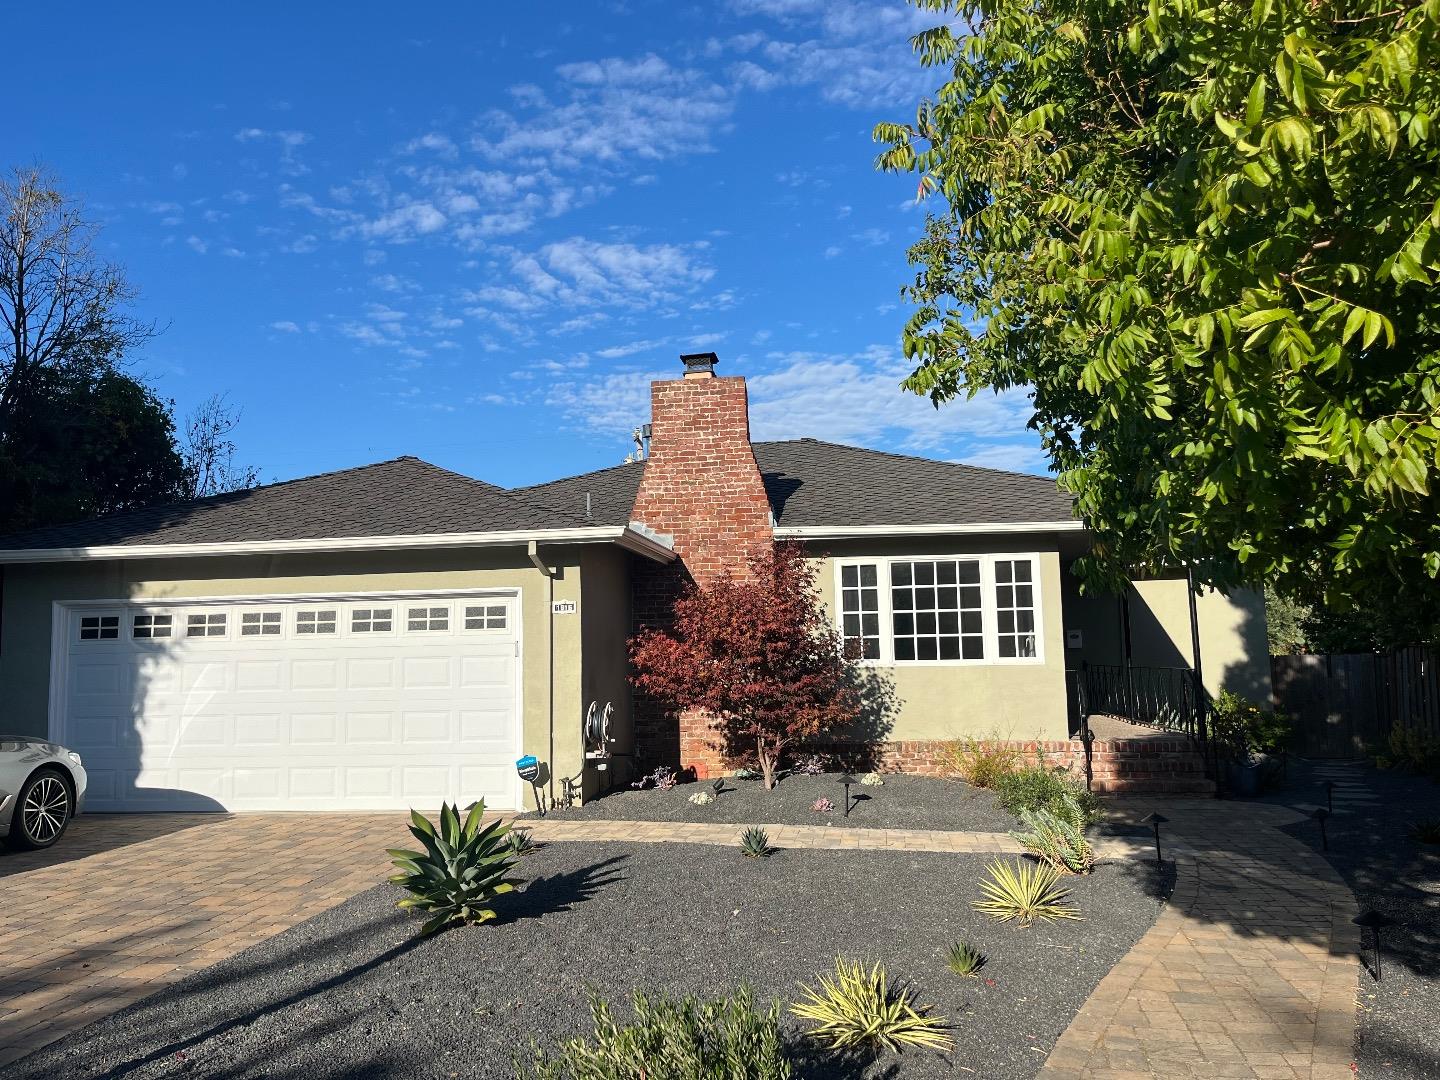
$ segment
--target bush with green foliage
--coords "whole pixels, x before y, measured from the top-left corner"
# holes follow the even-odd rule
[[[984,898],[973,902],[975,909],[1002,921],[1013,921],[1027,927],[1036,920],[1049,921],[1080,918],[1074,906],[1067,900],[1068,892],[1059,885],[1060,873],[1051,866],[1018,860],[1012,865],[996,860],[987,869],[987,877],[979,883]]]
[[[1026,766],[1002,775],[997,780],[995,786],[1000,805],[1018,816],[1024,811],[1047,811],[1081,828],[1098,821],[1101,811],[1100,801],[1062,767]]]
[[[1264,708],[1229,690],[1221,692],[1212,705],[1210,717],[1211,735],[1235,757],[1247,760],[1254,754],[1277,754],[1287,748],[1294,734],[1294,720],[1288,715]]]
[[[947,743],[941,752],[946,771],[976,788],[995,788],[1001,778],[1014,772],[1025,765],[1024,755],[1015,746],[997,738],[960,738]]]
[[[507,876],[516,859],[508,838],[511,828],[498,818],[482,826],[485,805],[482,799],[474,804],[462,823],[456,805],[442,804],[438,828],[417,811],[412,810],[410,830],[425,850],[387,849],[398,872],[388,880],[412,893],[397,905],[402,908],[419,910],[429,915],[420,932],[428,935],[452,923],[484,923],[497,915],[489,905],[498,896],[513,891],[521,880]]]
[[[1384,750],[1374,754],[1377,766],[1383,768],[1398,768],[1440,780],[1440,741],[1430,737],[1413,726],[1396,722],[1387,736]]]
[[[930,1015],[926,1006],[913,1006],[910,991],[891,987],[886,969],[878,962],[867,971],[861,963],[837,958],[833,977],[823,973],[817,977],[817,987],[801,984],[802,999],[790,1007],[796,1017],[816,1023],[807,1033],[833,1050],[860,1050],[874,1054],[884,1050],[898,1051],[908,1047],[947,1050],[952,1046],[943,1018]]]
[[[1025,809],[1018,813],[1023,827],[1009,834],[1030,853],[1061,873],[1086,874],[1094,867],[1095,854],[1082,828],[1071,820],[1044,809]]]
[[[523,857],[535,853],[539,847],[528,829],[520,828],[512,828],[505,840],[511,853],[517,857]]]
[[[536,1048],[530,1062],[516,1062],[517,1080],[788,1080],[792,1073],[780,1032],[778,1004],[764,1011],[756,1010],[751,990],[743,986],[734,996],[704,1003],[691,995],[677,1000],[661,996],[653,999],[637,990],[632,999],[634,1018],[626,1024],[617,1019],[608,1004],[593,993],[589,1001],[595,1028],[589,1036],[568,1040],[553,1054]]]
[[[759,827],[749,827],[741,834],[740,841],[741,852],[746,856],[753,858],[763,858],[771,856],[775,849],[770,845],[768,833]]]
[[[966,941],[960,940],[951,944],[946,953],[947,966],[955,974],[961,977],[978,977],[980,969],[986,964],[987,958],[978,948]]]

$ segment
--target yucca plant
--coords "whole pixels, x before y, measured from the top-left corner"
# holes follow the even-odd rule
[[[909,990],[891,988],[885,968],[877,962],[868,972],[861,963],[837,958],[833,977],[825,974],[818,975],[818,989],[801,983],[802,1000],[791,1005],[792,1015],[817,1024],[807,1033],[833,1050],[855,1049],[875,1053],[885,1049],[899,1051],[908,1046],[948,1051],[952,1044],[943,1018],[928,1015],[928,1006],[913,1007]]]
[[[423,911],[431,917],[422,925],[421,934],[431,934],[452,923],[482,923],[495,917],[495,911],[487,905],[497,896],[513,891],[520,881],[506,876],[516,860],[508,838],[511,828],[498,818],[483,827],[484,803],[482,799],[474,804],[462,823],[456,805],[442,804],[438,827],[412,808],[410,830],[425,850],[388,849],[399,872],[388,879],[413,894],[399,902],[398,907]]]
[[[985,964],[987,959],[981,951],[969,942],[957,939],[948,949],[946,955],[947,965],[954,974],[963,977],[977,977],[980,970]]]
[[[741,851],[745,856],[754,858],[769,857],[774,851],[769,842],[768,832],[757,827],[747,828],[741,835],[740,842]]]
[[[527,856],[536,852],[539,847],[528,829],[520,828],[512,828],[506,837],[506,843],[511,853],[518,858]]]
[[[1028,926],[1035,920],[1080,919],[1077,911],[1067,899],[1069,893],[1058,885],[1060,873],[1050,866],[1016,860],[1014,866],[996,860],[987,868],[988,878],[979,883],[985,898],[972,903],[975,909],[1003,921],[1016,921],[1023,926]]]
[[[1095,857],[1093,849],[1080,826],[1073,821],[1046,809],[1026,809],[1018,813],[1023,829],[1010,832],[1011,836],[1029,852],[1061,873],[1080,874],[1088,873],[1094,867]]]
[[[1440,819],[1425,819],[1415,823],[1412,828],[1412,834],[1417,841],[1425,844],[1440,845]]]

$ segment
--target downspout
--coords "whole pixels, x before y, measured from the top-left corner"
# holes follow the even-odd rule
[[[529,540],[527,554],[530,562],[547,579],[547,623],[548,637],[547,654],[548,676],[547,702],[548,720],[548,756],[547,763],[548,799],[551,806],[555,806],[555,720],[554,697],[555,693],[554,628],[554,572],[539,555],[538,541]]]

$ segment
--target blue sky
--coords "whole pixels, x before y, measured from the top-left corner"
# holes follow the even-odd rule
[[[924,225],[910,179],[876,174],[869,131],[876,119],[906,118],[933,81],[911,57],[907,37],[934,19],[892,0],[731,0],[693,6],[633,0],[623,3],[497,5],[449,3],[402,10],[390,2],[329,5],[84,5],[66,27],[67,72],[55,79],[51,49],[22,50],[9,61],[12,84],[30,88],[26,106],[2,125],[0,163],[50,165],[105,226],[104,248],[143,290],[139,313],[167,327],[136,364],[182,412],[217,390],[242,410],[241,457],[275,480],[409,453],[503,485],[526,483],[617,463],[629,449],[628,431],[648,417],[648,380],[677,374],[679,352],[716,350],[723,373],[749,378],[756,438],[814,437],[1007,468],[1043,470],[1024,395],[988,397],[939,410],[898,390],[905,251]],[[48,40],[54,15],[30,5],[6,16],[14,40]]]

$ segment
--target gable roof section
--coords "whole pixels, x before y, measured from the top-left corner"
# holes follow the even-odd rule
[[[76,523],[47,527],[0,537],[0,551],[30,551],[170,547],[253,544],[278,546],[339,538],[410,538],[585,529],[588,523],[536,497],[515,493],[441,468],[410,456],[192,501],[108,515]]]
[[[1028,526],[1080,528],[1070,497],[1047,478],[852,447],[808,439],[753,444],[780,535],[832,534],[840,532],[912,531],[926,527],[1018,528]],[[586,515],[586,494],[590,497],[590,521],[598,525],[627,523],[644,464],[633,463],[520,489],[519,493],[540,498],[572,514]]]

